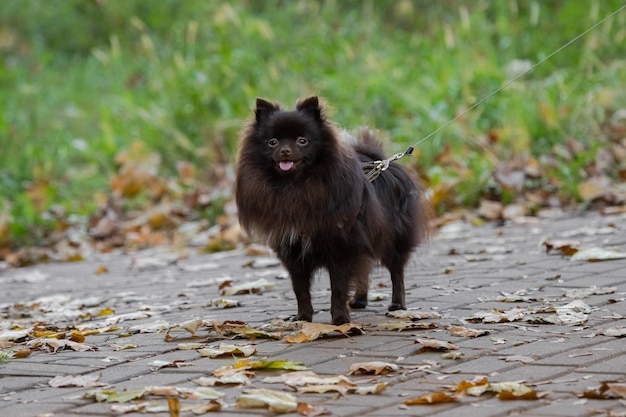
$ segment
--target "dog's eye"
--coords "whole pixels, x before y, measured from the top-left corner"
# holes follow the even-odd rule
[[[307,139],[303,137],[299,137],[297,140],[298,145],[302,146],[306,146],[308,144],[308,140]]]
[[[277,139],[275,138],[273,138],[268,141],[268,146],[272,147],[276,147],[278,144],[279,143]]]

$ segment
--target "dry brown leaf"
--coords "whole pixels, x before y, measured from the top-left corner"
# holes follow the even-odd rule
[[[206,357],[215,358],[223,356],[241,356],[248,357],[256,353],[256,349],[250,345],[246,345],[242,346],[226,344],[221,344],[216,348],[208,347],[206,348],[198,349],[198,352],[201,356]]]
[[[37,349],[45,351],[52,353],[56,353],[61,350],[88,351],[92,350],[96,350],[96,348],[81,343],[77,343],[69,340],[62,340],[51,338],[43,338],[41,339],[35,339],[28,342],[28,345],[33,349]]]
[[[529,356],[513,355],[514,356],[509,356],[500,358],[498,359],[503,360],[506,362],[515,362],[530,363],[535,361],[535,358]]]
[[[106,384],[98,382],[100,375],[91,375],[67,375],[63,376],[59,375],[53,378],[48,381],[48,385],[55,388],[62,387],[89,387],[102,386]]]
[[[626,327],[613,327],[611,328],[607,328],[603,329],[598,333],[606,336],[617,337],[626,337]]]
[[[236,401],[237,407],[244,408],[268,408],[269,411],[280,414],[297,411],[298,404],[295,396],[288,393],[266,389],[251,389],[245,391]]]
[[[410,321],[408,322],[403,321],[399,322],[394,322],[384,323],[378,324],[378,327],[388,330],[393,331],[416,330],[423,330],[434,329],[438,327],[436,323],[428,322],[418,322]]]
[[[521,383],[513,382],[490,383],[487,378],[482,377],[474,381],[463,381],[457,385],[456,390],[457,394],[464,394],[474,396],[480,396],[485,393],[497,393],[500,400],[534,400],[539,398],[545,396],[545,393],[539,394],[531,388]]]
[[[314,417],[322,415],[330,415],[331,413],[327,410],[322,407],[317,406],[313,406],[306,403],[299,402],[297,406],[297,413],[309,417]]]
[[[360,375],[364,374],[385,375],[391,372],[397,371],[399,369],[398,365],[393,364],[379,361],[373,361],[369,362],[363,362],[355,363],[350,366],[348,375]]]
[[[353,393],[360,395],[375,395],[380,393],[384,391],[390,385],[386,382],[381,382],[373,385],[363,386],[357,386],[350,391],[355,392]]]
[[[404,402],[405,405],[427,405],[447,403],[452,402],[456,402],[457,398],[451,396],[444,392],[434,392],[422,396],[406,400]]]
[[[592,389],[586,390],[581,394],[577,394],[581,397],[592,399],[612,399],[619,398],[626,399],[626,383],[622,382],[610,381],[603,381],[599,387]]]
[[[451,336],[470,337],[478,337],[490,334],[491,332],[488,330],[481,330],[463,327],[461,326],[452,326],[448,329]]]
[[[275,284],[270,282],[263,278],[259,279],[259,280],[238,285],[234,286],[224,286],[221,290],[221,295],[226,296],[234,295],[239,294],[260,294],[264,292],[262,291],[273,289],[275,286]]]
[[[301,363],[293,362],[286,360],[275,360],[267,358],[263,358],[258,360],[252,360],[248,358],[243,359],[237,359],[233,365],[233,369],[252,369],[259,370],[257,369],[274,370],[293,370],[297,371],[309,369]]]
[[[436,312],[425,312],[410,310],[398,310],[394,311],[386,312],[386,316],[401,319],[407,319],[415,321],[425,319],[437,319],[442,318],[440,314]]]
[[[346,323],[340,326],[318,323],[312,323],[304,322],[300,330],[284,337],[284,340],[289,343],[302,343],[315,340],[323,336],[327,336],[336,333],[347,336],[357,334],[363,334],[363,326],[358,324]]]
[[[167,399],[169,415],[171,417],[178,417],[180,416],[181,406],[180,399],[175,397],[168,397]]]
[[[571,256],[578,252],[580,244],[580,241],[566,240],[550,240],[550,239],[543,242],[547,253],[554,251],[556,251],[566,256]]]
[[[459,348],[455,345],[449,342],[445,341],[441,341],[433,339],[415,339],[414,343],[423,345],[423,349],[444,350],[458,350]]]

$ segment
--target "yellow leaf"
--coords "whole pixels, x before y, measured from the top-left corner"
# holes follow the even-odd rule
[[[114,314],[115,312],[113,309],[109,308],[104,308],[98,312],[97,316],[100,317],[108,316]]]
[[[444,392],[434,392],[418,397],[404,401],[404,405],[426,405],[446,403],[452,402],[456,402],[458,400],[454,397],[450,396]]]

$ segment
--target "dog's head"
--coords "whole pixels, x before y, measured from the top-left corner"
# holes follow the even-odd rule
[[[324,158],[324,154],[329,151],[329,144],[335,141],[334,131],[326,120],[324,110],[317,96],[312,96],[299,101],[296,106],[295,110],[289,111],[284,110],[278,105],[259,98],[256,102],[254,126],[254,139],[258,151],[268,161],[272,164],[272,169],[279,174],[287,176],[301,174]]]

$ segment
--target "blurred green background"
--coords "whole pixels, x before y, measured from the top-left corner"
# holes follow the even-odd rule
[[[179,177],[182,160],[197,170],[196,178],[211,185],[210,166],[235,160],[237,135],[258,96],[292,105],[296,99],[314,93],[325,97],[332,107],[333,120],[347,128],[368,125],[388,132],[390,155],[421,139],[507,81],[624,4],[622,0],[539,1],[525,0],[342,0],[314,1],[294,0],[232,1],[196,0],[5,0],[0,2],[0,214],[0,239],[13,245],[37,243],[53,225],[47,212],[54,206],[81,217],[95,211],[111,188],[111,179],[120,169],[119,153],[137,143],[160,157],[158,176]],[[473,206],[485,195],[510,203],[518,196],[494,182],[493,171],[513,160],[527,167],[548,154],[555,160],[544,166],[533,187],[553,188],[563,203],[580,201],[577,184],[591,174],[586,169],[609,139],[603,129],[617,111],[626,108],[626,12],[622,11],[581,39],[420,146],[415,159],[403,162],[416,167],[433,190],[439,214],[458,206]],[[565,155],[557,149],[569,140],[574,140],[579,150]],[[605,174],[617,179],[624,163],[616,161]]]

